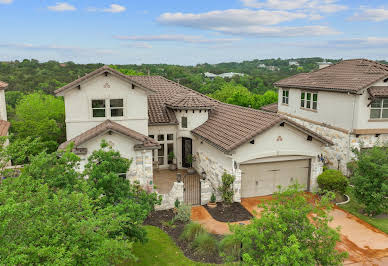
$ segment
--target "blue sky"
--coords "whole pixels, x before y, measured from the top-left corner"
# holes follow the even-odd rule
[[[139,1],[107,0],[62,0],[0,0],[0,61],[30,58],[34,58],[42,61],[53,60],[83,63],[115,63],[119,64],[146,63],[193,64],[271,58],[282,58],[319,56],[329,58],[353,58],[388,59],[388,0],[363,1],[357,0],[185,0],[143,0]]]

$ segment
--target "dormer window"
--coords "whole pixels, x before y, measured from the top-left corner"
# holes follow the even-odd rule
[[[187,128],[187,117],[184,117],[184,115],[181,119],[181,127],[183,128]]]
[[[388,98],[378,98],[380,99],[376,99],[371,103],[370,116],[371,119],[384,119],[388,118]]]
[[[284,104],[288,104],[289,102],[289,90],[283,90],[282,93],[282,103]]]

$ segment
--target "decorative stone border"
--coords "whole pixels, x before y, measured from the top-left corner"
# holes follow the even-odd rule
[[[344,196],[348,199],[346,201],[342,202],[336,203],[336,205],[342,205],[346,204],[350,202],[350,197],[348,195],[344,194]]]

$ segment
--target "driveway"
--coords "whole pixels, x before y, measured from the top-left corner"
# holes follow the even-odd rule
[[[337,207],[332,210],[333,221],[329,225],[333,228],[340,226],[341,241],[337,245],[337,249],[349,252],[349,256],[343,264],[348,265],[356,266],[363,265],[388,265],[388,235],[351,214]],[[204,225],[204,226],[209,232],[217,234],[228,234],[229,232],[227,223],[225,223],[214,220],[204,207],[200,206],[192,207],[192,220],[196,221]],[[241,204],[249,211],[257,217],[260,216],[261,209],[257,207],[259,203],[271,199],[271,196],[260,197],[246,198],[242,199]],[[244,223],[248,223],[250,221],[243,221]]]

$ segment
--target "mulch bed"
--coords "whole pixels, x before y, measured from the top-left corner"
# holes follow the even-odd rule
[[[213,218],[218,221],[223,222],[235,222],[249,220],[253,217],[248,210],[246,210],[239,202],[235,202],[229,205],[221,203],[217,203],[217,207],[213,208],[209,208],[208,205],[204,206]]]
[[[168,234],[174,241],[177,245],[183,252],[186,257],[194,261],[208,263],[223,263],[222,258],[218,255],[202,257],[194,253],[187,242],[179,239],[180,236],[184,229],[185,223],[179,221],[175,221],[174,226],[163,225],[163,222],[167,222],[172,220],[175,216],[175,215],[172,209],[169,210],[155,211],[150,214],[148,218],[144,221],[144,225],[150,225],[155,226],[160,228]],[[218,241],[221,240],[223,236],[217,235],[213,235]]]

